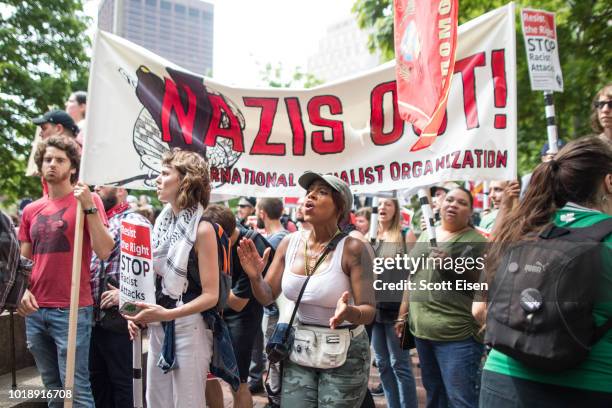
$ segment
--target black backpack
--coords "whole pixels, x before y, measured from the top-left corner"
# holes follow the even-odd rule
[[[214,229],[217,240],[218,259],[219,269],[219,297],[216,307],[216,309],[220,314],[226,306],[232,284],[231,279],[231,247],[229,238],[221,226],[202,217],[202,221],[210,222]],[[194,283],[197,288],[201,288],[201,283],[199,274],[198,261],[194,250],[192,250],[189,257],[188,264],[188,280]],[[188,292],[183,297],[187,302],[198,296],[200,293],[193,292],[193,294]]]
[[[604,325],[597,327],[593,317],[593,304],[604,289],[600,287],[601,274],[612,265],[602,265],[602,257],[605,246],[600,242],[612,232],[612,218],[589,227],[581,228],[563,228],[552,226],[546,228],[535,241],[523,241],[508,248],[502,258],[490,286],[485,341],[489,345],[529,367],[551,372],[557,372],[576,366],[586,359],[591,348],[612,326],[612,317]]]
[[[11,219],[0,211],[0,314],[4,308],[14,310],[18,307],[29,282],[30,273],[33,265],[31,261],[20,256],[20,246]]]

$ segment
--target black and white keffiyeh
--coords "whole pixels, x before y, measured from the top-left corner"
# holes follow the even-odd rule
[[[154,226],[152,240],[153,263],[154,271],[162,277],[162,293],[178,300],[186,290],[188,285],[187,276],[187,267],[189,254],[195,243],[198,225],[203,213],[202,204],[182,210],[176,216],[173,211],[171,205],[167,204],[163,209],[156,221]]]

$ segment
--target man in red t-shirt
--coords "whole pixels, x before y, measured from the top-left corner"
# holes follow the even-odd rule
[[[48,194],[24,208],[19,233],[22,255],[33,260],[35,264],[31,275],[29,288],[26,292],[17,311],[21,315],[26,316],[26,331],[29,350],[33,355],[46,389],[64,388],[72,265],[77,205],[77,200],[81,202],[85,217],[82,253],[74,385],[74,406],[93,407],[88,365],[92,318],[93,312],[89,268],[92,250],[102,259],[108,258],[114,245],[113,239],[106,228],[107,221],[102,202],[97,195],[90,193],[88,186],[77,181],[80,163],[79,147],[73,139],[60,136],[53,136],[42,141],[37,147],[35,161],[39,172],[48,185]]]

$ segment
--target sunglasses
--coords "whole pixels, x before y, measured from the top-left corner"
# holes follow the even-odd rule
[[[594,102],[594,107],[597,109],[602,110],[607,104],[607,108],[612,109],[612,100],[608,100],[606,101],[600,101]]]

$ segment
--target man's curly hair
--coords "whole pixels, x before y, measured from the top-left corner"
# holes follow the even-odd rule
[[[34,160],[40,174],[42,174],[42,164],[47,147],[53,147],[65,152],[71,163],[71,168],[76,169],[75,173],[71,175],[70,180],[71,184],[75,184],[77,182],[79,175],[81,155],[80,154],[80,148],[76,141],[73,138],[65,136],[52,136],[46,139],[45,139],[38,144],[37,149],[35,153]]]

